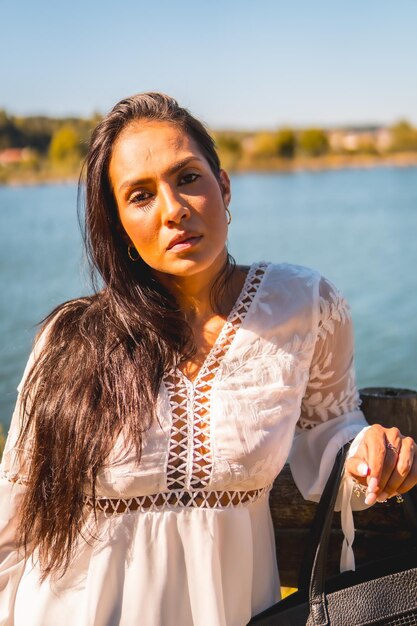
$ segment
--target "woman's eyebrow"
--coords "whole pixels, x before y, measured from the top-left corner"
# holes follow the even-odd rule
[[[202,159],[194,155],[193,156],[187,157],[178,162],[169,168],[168,169],[165,173],[168,175],[170,175],[174,174],[180,170],[192,161],[196,160],[197,161],[202,162]]]
[[[170,176],[176,173],[191,162],[196,161],[202,162],[203,161],[199,156],[192,155],[181,160],[169,167],[163,174],[165,176]],[[152,178],[150,177],[146,177],[138,179],[125,181],[119,188],[119,192],[132,187],[137,186],[151,182]]]

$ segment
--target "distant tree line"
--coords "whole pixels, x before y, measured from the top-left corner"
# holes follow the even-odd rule
[[[8,148],[29,148],[44,156],[48,156],[48,152],[53,140],[59,145],[59,137],[62,136],[65,144],[69,135],[71,135],[76,151],[84,155],[86,151],[91,131],[101,118],[98,114],[86,119],[80,118],[55,118],[43,116],[35,116],[25,117],[10,115],[4,110],[0,109],[0,150]]]
[[[417,151],[417,128],[413,127],[407,120],[402,120],[390,128],[392,136],[390,150],[396,152]]]
[[[404,119],[388,129],[374,129],[370,132],[341,130],[333,131],[320,128],[295,129],[288,127],[256,132],[240,131],[213,131],[223,165],[232,170],[246,169],[279,168],[296,159],[316,159],[324,156],[343,153],[378,154],[385,152],[417,152],[417,129]],[[74,174],[79,171],[81,161],[86,154],[91,132],[100,119],[100,115],[96,114],[89,118],[55,118],[43,116],[15,116],[0,109],[0,180],[7,180],[8,174],[7,168],[16,171],[20,168],[46,176]],[[21,164],[14,162],[9,166],[1,161],[1,154],[9,149],[25,149],[26,155]],[[384,145],[379,141],[378,134],[381,130],[386,133]],[[338,143],[334,140],[337,134]]]
[[[275,159],[290,160],[302,155],[312,157],[324,155],[329,151],[329,142],[326,132],[322,129],[313,128],[300,131],[285,127],[274,131],[263,131],[255,133],[224,131],[213,132],[216,142],[222,160],[234,166],[250,162],[262,164]]]
[[[19,149],[25,150],[20,163],[18,157],[9,164],[0,166],[0,181],[7,181],[9,174],[22,174],[39,176],[47,179],[59,176],[65,176],[74,177],[79,171],[81,162],[87,151],[91,131],[100,119],[98,114],[86,119],[80,118],[55,118],[43,116],[35,116],[25,117],[10,115],[5,110],[0,110],[0,164],[2,152]]]
[[[222,161],[235,168],[267,165],[268,163],[282,165],[295,159],[308,159],[334,155],[350,155],[354,154],[377,155],[400,152],[417,152],[417,130],[407,121],[403,120],[388,128],[345,130],[341,129],[335,131],[318,128],[295,129],[287,127],[280,128],[274,131],[269,130],[253,133],[229,131],[215,132],[215,137]]]

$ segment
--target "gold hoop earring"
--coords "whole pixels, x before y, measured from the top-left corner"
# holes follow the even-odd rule
[[[130,245],[128,245],[127,249],[129,258],[132,262],[136,262],[139,260],[140,256],[134,246]],[[132,249],[134,252],[134,254],[132,254]],[[133,255],[136,254],[136,256]]]
[[[229,226],[232,220],[232,216],[230,211],[228,207],[226,205],[225,209],[227,216],[227,223]]]

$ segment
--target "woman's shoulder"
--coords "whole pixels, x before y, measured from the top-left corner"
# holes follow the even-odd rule
[[[343,295],[333,282],[316,269],[309,267],[292,263],[282,262],[280,263],[263,263],[254,265],[263,265],[265,270],[258,298],[258,307],[273,311],[275,318],[281,310],[286,317],[293,315],[306,315],[313,318],[318,322],[321,315],[326,315],[326,312],[341,311],[347,315],[349,311],[349,306]]]
[[[286,283],[294,285],[297,284],[313,290],[317,296],[322,297],[331,298],[336,294],[340,295],[340,291],[332,280],[318,270],[314,268],[298,264],[284,262],[279,263],[264,263],[270,276],[271,280],[278,285]]]
[[[343,292],[337,287],[333,281],[317,270],[309,267],[286,263],[271,264],[271,278],[269,282],[269,291],[274,300],[279,300],[280,306],[285,301],[288,310],[293,310],[294,306],[297,311],[310,312],[315,320],[314,324],[320,329],[332,329],[335,322],[344,323],[351,321],[351,307]]]
[[[313,268],[297,264],[286,262],[280,262],[280,263],[265,261],[256,261],[249,265],[240,264],[237,266],[240,271],[246,274],[252,274],[263,273],[283,280],[287,279],[312,280],[316,281],[323,277],[319,271]]]
[[[302,265],[286,262],[274,263],[276,262],[262,262],[261,265],[264,265],[267,282],[275,284],[278,288],[287,285],[311,288],[315,289],[324,278],[322,274],[316,269]]]

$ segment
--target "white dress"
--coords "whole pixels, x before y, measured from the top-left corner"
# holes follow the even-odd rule
[[[17,404],[3,458],[0,485],[0,626],[244,626],[251,617],[279,599],[279,582],[268,496],[272,483],[288,459],[297,485],[306,498],[318,500],[338,449],[367,426],[359,407],[353,367],[353,338],[348,304],[332,284],[312,270],[294,265],[252,264],[239,298],[196,379],[192,382],[177,369],[165,374],[158,398],[158,419],[145,436],[141,464],[137,465],[121,434],[107,463],[99,473],[97,491],[99,514],[95,541],[80,541],[76,557],[63,578],[51,577],[41,584],[36,556],[25,561],[15,548],[16,516],[25,480],[16,464],[14,449],[20,418]],[[85,492],[85,506],[91,507],[91,494]]]

